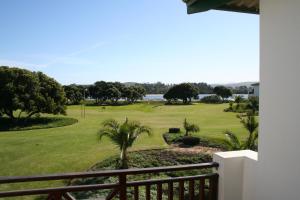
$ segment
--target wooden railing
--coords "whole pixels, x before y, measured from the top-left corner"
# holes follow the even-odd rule
[[[154,199],[151,196],[151,188],[156,187],[156,199],[161,200],[163,196],[163,193],[167,193],[168,199],[172,200],[175,194],[182,200],[187,198],[191,200],[196,198],[202,200],[217,200],[218,194],[218,174],[216,173],[203,174],[191,176],[176,177],[161,179],[154,179],[129,182],[127,180],[127,175],[133,175],[178,171],[185,171],[214,168],[218,168],[218,163],[206,163],[187,165],[138,169],[116,170],[110,170],[90,172],[76,173],[58,174],[42,176],[10,177],[0,177],[0,184],[6,184],[41,181],[67,180],[87,178],[108,177],[113,176],[118,177],[118,183],[82,185],[71,185],[62,187],[48,188],[39,188],[22,190],[6,191],[0,191],[0,198],[7,197],[14,197],[32,195],[47,195],[46,200],[74,200],[70,193],[75,192],[110,189],[112,192],[105,198],[108,200],[115,198],[122,200],[126,200],[128,197],[128,188],[132,189],[133,193],[132,195],[134,200],[138,200],[140,195],[140,186],[145,187],[145,196],[146,200]],[[174,184],[178,185],[176,188]],[[189,187],[185,187],[186,184]]]

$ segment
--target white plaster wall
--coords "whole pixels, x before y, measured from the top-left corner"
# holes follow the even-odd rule
[[[252,152],[249,157],[245,157],[244,161],[243,180],[243,188],[242,195],[243,193],[242,200],[255,200],[256,196],[257,188],[256,189],[257,171],[257,163],[258,165],[257,158],[257,153]]]
[[[258,200],[300,200],[300,95],[299,91],[300,87],[300,0],[260,0],[261,49],[260,68],[260,123],[258,176],[257,181],[258,190],[257,197]]]
[[[239,151],[223,152],[217,153],[213,155],[213,160],[219,163],[218,173],[219,175],[219,200],[253,200],[256,192],[256,181],[257,157],[257,153],[249,150]]]

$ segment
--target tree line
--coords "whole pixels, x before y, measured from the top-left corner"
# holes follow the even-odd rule
[[[126,101],[129,103],[134,103],[138,100],[142,100],[145,95],[146,95],[146,91],[143,87],[134,85],[132,86],[126,86],[126,85],[119,82],[111,82],[99,81],[97,82],[96,82],[92,85],[88,87],[89,96],[95,100],[97,104],[110,103],[116,103],[121,99]]]
[[[182,100],[183,104],[187,104],[191,103],[192,99],[198,99],[199,91],[199,90],[194,84],[190,83],[180,83],[182,84],[175,85],[168,90],[164,95],[163,98],[167,100],[168,104],[178,102],[178,100]],[[217,87],[213,88],[213,93],[217,95],[218,97],[222,98],[223,103],[224,101],[224,100],[232,96],[232,90],[229,88],[222,86],[215,86]]]
[[[171,88],[177,84],[166,84],[159,82],[155,83],[126,83],[129,84],[139,86],[145,88],[147,94],[165,94]],[[199,94],[212,94],[213,92],[213,87],[209,85],[206,83],[189,83],[192,85],[198,90]]]
[[[69,104],[78,104],[86,98],[93,99],[95,103],[100,105],[105,104],[117,104],[121,100],[125,101],[128,103],[134,103],[139,100],[142,100],[145,95],[146,95],[146,91],[143,87],[134,85],[128,86],[122,83],[118,82],[112,82],[98,81],[93,84],[85,86],[72,84],[63,86],[66,94],[67,99]]]
[[[124,100],[130,103],[133,103],[140,99],[141,101],[146,94],[164,94],[166,99],[170,102],[171,101],[175,101],[179,99],[183,100],[186,103],[190,102],[193,97],[197,100],[198,94],[216,94],[222,98],[222,99],[227,98],[233,93],[238,94],[247,94],[249,89],[247,86],[241,86],[233,88],[227,87],[222,86],[220,91],[218,92],[219,86],[213,87],[205,83],[188,83],[183,88],[179,88],[184,85],[179,84],[165,84],[160,82],[154,83],[128,83],[112,82],[98,81],[91,85],[77,85],[73,84],[69,85],[65,85],[64,88],[69,104],[79,104],[85,97],[96,100],[96,104],[111,103],[115,104],[119,102],[119,100]]]
[[[133,85],[140,86],[144,88],[145,88],[147,94],[166,94],[167,91],[171,88],[177,84],[166,84],[159,82],[156,83],[123,83],[126,85]],[[198,90],[199,94],[214,94],[214,87],[208,84],[203,82],[198,82],[200,83],[189,83],[192,85]],[[236,87],[226,87],[229,88],[232,92],[234,94],[248,94],[250,90],[250,87],[244,86],[238,86]]]
[[[128,103],[134,103],[138,100],[142,100],[145,95],[147,94],[147,90],[142,86],[148,84],[129,84],[117,82],[112,82],[98,81],[91,85],[85,85],[87,86],[73,84],[64,86],[64,90],[69,104],[79,104],[83,99],[87,98],[95,100],[95,103],[99,105],[106,104],[117,104],[120,100],[124,101]],[[213,87],[209,86],[204,83],[184,83],[176,85],[172,85],[164,94],[163,98],[167,100],[169,104],[176,102],[180,100],[185,104],[191,103],[192,99],[198,99],[198,95],[202,93],[200,88],[207,87],[211,87],[211,89],[205,93],[210,92],[211,94],[215,94],[220,97],[223,101],[229,97],[232,96],[233,92],[232,88],[228,88],[223,86],[219,86]],[[157,84],[161,85],[162,83]]]

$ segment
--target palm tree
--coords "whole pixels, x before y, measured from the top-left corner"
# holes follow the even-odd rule
[[[200,130],[199,126],[195,125],[197,124],[192,124],[188,122],[187,121],[186,117],[183,123],[184,128],[186,132],[185,131],[185,136],[189,136],[189,133],[192,132],[199,132]]]
[[[243,101],[243,97],[239,95],[235,97],[235,100],[234,100],[237,105],[236,108],[239,109],[240,105],[240,103]]]
[[[255,117],[253,112],[248,112],[246,118],[242,118],[240,115],[239,117],[241,120],[242,125],[243,123],[244,128],[246,128],[249,133],[249,136],[246,142],[245,146],[250,149],[253,149],[255,145],[255,142],[258,137],[258,134],[257,129],[259,125]]]
[[[236,135],[233,133],[229,131],[225,131],[225,135],[227,136],[232,150],[238,150],[245,149],[256,150],[256,142],[258,138],[258,133],[257,129],[259,125],[253,113],[254,112],[248,112],[246,118],[241,117],[243,116],[238,116],[241,120],[241,122],[243,125],[246,130],[247,128],[247,130],[249,134],[245,142],[240,142]]]
[[[127,151],[129,147],[133,147],[132,146],[138,137],[142,134],[146,133],[150,136],[152,133],[151,129],[149,127],[141,125],[139,122],[135,121],[130,121],[126,118],[125,122],[121,124],[116,121],[117,120],[111,119],[107,120],[102,123],[103,127],[99,132],[100,136],[100,141],[104,135],[105,136],[109,138],[120,150],[121,151],[120,156],[120,168],[123,169],[127,169],[128,167]]]
[[[226,129],[225,134],[228,138],[230,147],[230,150],[241,150],[242,148],[242,146],[239,140],[235,134],[228,130],[227,131]]]
[[[248,100],[248,102],[246,106],[247,109],[254,113],[257,113],[255,112],[259,111],[259,101],[258,97],[250,97]]]

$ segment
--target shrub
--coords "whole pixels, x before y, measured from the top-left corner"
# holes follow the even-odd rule
[[[200,100],[202,103],[217,104],[222,103],[222,101],[220,97],[216,95],[210,95],[212,96],[207,96],[203,98]]]
[[[235,104],[232,102],[229,103],[229,107],[224,109],[225,112],[229,112],[242,113],[253,112],[256,116],[258,113],[258,103],[254,100],[246,100],[242,103],[235,103]]]
[[[229,145],[227,140],[221,139],[216,139],[201,137],[199,137],[200,143],[199,141],[199,145],[207,147],[215,148],[219,148],[223,150],[229,150]],[[176,133],[166,133],[162,135],[166,143],[170,145],[173,144],[179,144],[183,143],[183,135],[179,133],[175,134]]]
[[[227,141],[223,139],[216,139],[200,137],[200,141],[199,145],[207,147],[216,148],[218,148],[226,151],[229,150],[229,145]]]
[[[180,128],[169,128],[169,133],[180,133]]]
[[[168,144],[171,145],[169,144],[175,143],[180,139],[182,138],[182,135],[179,133],[164,133],[163,136],[164,141]]]
[[[183,144],[185,145],[192,146],[198,145],[200,143],[200,139],[198,137],[188,136],[184,136],[183,138],[182,136],[182,140],[181,138]]]

